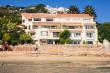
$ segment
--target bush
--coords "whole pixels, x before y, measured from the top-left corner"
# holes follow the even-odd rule
[[[14,46],[19,44],[19,41],[15,40],[14,40],[10,43]]]
[[[72,44],[73,41],[70,39],[66,39],[66,44]]]
[[[3,41],[1,39],[0,41],[0,45],[2,45]]]
[[[71,33],[67,30],[63,30],[65,31],[59,33],[59,43],[62,44],[71,44],[72,42],[72,40],[70,38]]]

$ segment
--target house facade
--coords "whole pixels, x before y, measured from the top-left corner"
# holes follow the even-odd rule
[[[87,44],[93,44],[93,45],[97,44],[98,40],[98,36],[97,32],[96,23],[93,19],[93,17],[88,15],[89,14],[54,14],[38,13],[22,13],[22,26],[23,24],[26,28],[25,27],[25,32],[31,35],[32,39],[34,40],[37,45],[46,44],[58,44],[58,38],[59,40],[58,34],[63,31],[65,30],[69,30],[71,33],[71,37],[70,35],[71,40],[73,40],[72,44],[75,45],[81,45],[86,43]]]

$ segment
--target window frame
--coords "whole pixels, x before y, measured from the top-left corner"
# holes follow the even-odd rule
[[[34,21],[38,22],[41,21],[41,18],[34,18]]]
[[[46,22],[53,22],[54,21],[53,18],[46,18]]]
[[[48,36],[48,31],[42,31],[40,32],[41,36]]]
[[[90,38],[94,37],[93,36],[93,32],[86,32],[86,36]]]

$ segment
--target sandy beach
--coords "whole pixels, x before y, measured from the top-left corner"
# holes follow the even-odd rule
[[[18,52],[14,51],[12,52],[0,52],[0,61],[110,61],[110,57],[96,56],[75,56],[61,55],[49,55],[39,54],[35,54],[37,53],[32,51],[28,52],[23,51],[25,52],[18,51],[20,52],[16,51]]]
[[[51,56],[14,56],[2,57],[4,56],[0,57],[0,61],[71,61],[69,62],[74,61],[110,61],[110,58],[108,57],[103,57],[89,56],[68,56],[70,57],[66,56],[58,56],[55,55]]]
[[[0,52],[0,61],[110,61],[110,57],[96,56],[74,56],[60,55],[50,55],[36,54],[36,52]]]
[[[110,57],[106,57],[90,56],[69,56],[53,55],[41,55],[33,54],[35,55],[29,54],[27,55],[25,52],[19,53],[19,55],[14,52],[8,52],[10,53],[4,52],[6,53],[0,53],[0,73],[109,73],[110,71]]]

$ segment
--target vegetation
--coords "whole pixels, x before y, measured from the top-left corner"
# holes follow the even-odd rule
[[[71,44],[72,42],[71,38],[70,40],[70,35],[71,35],[69,31],[68,30],[64,30],[64,31],[59,33],[59,43],[62,44]]]
[[[39,4],[33,7],[27,7],[25,11],[25,12],[30,13],[48,13],[48,10],[44,7],[47,7],[43,4]]]
[[[38,4],[36,7],[36,12],[39,13],[47,13],[49,11],[45,9],[45,5],[43,4]]]
[[[31,41],[31,39],[29,35],[25,33],[22,34],[21,33],[19,39],[22,44],[27,43],[30,41]]]
[[[78,7],[73,5],[74,6],[70,6],[69,9],[68,13],[71,14],[79,14],[80,12],[79,8]]]
[[[11,22],[19,24],[21,24],[21,19],[20,12],[17,7],[13,6],[8,5],[4,6],[1,6],[0,9],[0,18],[3,18],[11,20],[9,21]]]
[[[89,5],[84,8],[84,12],[82,13],[88,14],[89,14],[89,15],[94,17],[95,20],[97,16],[95,10],[93,6]]]
[[[104,39],[108,40],[110,43],[110,22],[106,22],[108,23],[101,23],[103,24],[99,23],[97,24],[98,32],[98,38],[101,43],[102,43]]]
[[[5,33],[2,38],[2,41],[5,42],[9,41],[11,36],[7,33]]]
[[[11,23],[9,19],[3,18],[0,19],[0,42],[2,45],[3,43],[8,42],[8,44],[12,45],[23,44],[21,43],[22,39],[20,37],[22,34],[25,34],[25,32],[21,28],[17,27],[16,23],[12,23],[12,22]],[[30,38],[31,37],[26,34],[26,37],[25,37],[26,41],[28,41],[28,42],[24,42],[24,43],[31,43],[31,41],[30,40],[32,39]],[[29,38],[30,38],[30,39]],[[28,40],[27,40],[28,39]]]
[[[11,5],[1,6],[0,9],[0,44],[4,43],[4,41],[6,41],[10,44],[14,45],[19,44],[32,42],[32,40],[28,34],[24,34],[26,33],[20,28],[16,26],[21,24],[21,14],[22,12],[35,13],[48,13],[48,10],[44,7],[47,7],[43,4],[39,4],[35,6],[23,7],[9,6]],[[98,38],[100,42],[103,42],[104,39],[107,39],[110,43],[110,23],[97,23],[98,33],[99,37]],[[84,9],[84,11],[80,12],[79,8],[77,6],[73,5],[74,6],[70,6],[69,9],[68,13],[70,14],[74,14],[81,13],[89,14],[89,15],[94,17],[94,19],[96,19],[97,15],[94,7],[90,5],[86,6]],[[71,43],[71,40],[69,39],[70,35],[69,31],[65,30],[65,31],[60,33],[59,35],[60,39],[59,40],[61,44],[66,44]],[[64,13],[59,11],[59,12],[57,13],[62,14]]]

